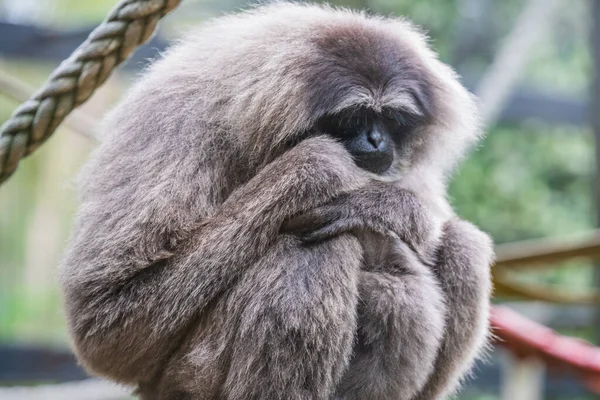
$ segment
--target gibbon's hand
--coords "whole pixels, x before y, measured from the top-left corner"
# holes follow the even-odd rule
[[[284,222],[281,232],[295,235],[307,243],[313,243],[331,238],[340,234],[349,232],[356,233],[362,230],[368,230],[387,235],[391,232],[396,235],[414,251],[420,254],[424,245],[429,243],[434,232],[434,223],[416,195],[408,190],[399,188],[387,183],[377,182],[360,189],[340,195],[329,203],[315,208],[295,216]]]

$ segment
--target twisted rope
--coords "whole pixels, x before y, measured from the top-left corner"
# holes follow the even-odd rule
[[[27,101],[36,90],[28,85],[28,84],[22,81],[2,70],[2,65],[0,62],[0,95],[4,95],[10,99],[14,100],[20,103]],[[97,140],[90,129],[98,123],[95,118],[79,110],[73,110],[63,122],[63,126],[65,126],[73,132],[77,133],[93,141]]]
[[[16,109],[10,118],[0,129],[0,184],[6,181],[15,171],[21,159],[36,150],[55,130],[70,112],[90,98],[96,89],[104,83],[114,69],[132,53],[135,48],[149,40],[161,18],[178,6],[181,0],[122,0],[109,14],[102,24],[93,31],[85,42],[74,51],[71,56],[60,64],[45,83],[31,98]]]

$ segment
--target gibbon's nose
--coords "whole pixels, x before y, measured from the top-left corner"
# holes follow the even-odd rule
[[[373,127],[368,134],[368,140],[370,144],[372,144],[375,149],[379,149],[381,146],[384,140],[384,138],[380,131],[375,127]]]

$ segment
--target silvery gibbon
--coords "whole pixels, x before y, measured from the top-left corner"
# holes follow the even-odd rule
[[[218,19],[189,34],[152,65],[107,118],[100,144],[81,175],[81,207],[61,273],[68,322],[78,358],[91,373],[136,386],[141,399],[179,400],[194,399],[268,399],[421,400],[442,398],[453,391],[487,341],[492,251],[491,239],[471,224],[457,218],[446,199],[446,181],[455,164],[480,135],[475,103],[451,69],[438,60],[421,32],[406,20],[376,17],[324,6],[277,3]]]

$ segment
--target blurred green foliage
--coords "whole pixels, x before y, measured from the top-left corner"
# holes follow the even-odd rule
[[[517,127],[501,126],[491,130],[475,152],[460,166],[450,188],[451,201],[460,215],[474,222],[491,234],[499,243],[524,239],[573,233],[594,227],[594,219],[592,182],[594,167],[593,137],[590,131],[564,126],[548,126],[530,123]]]

